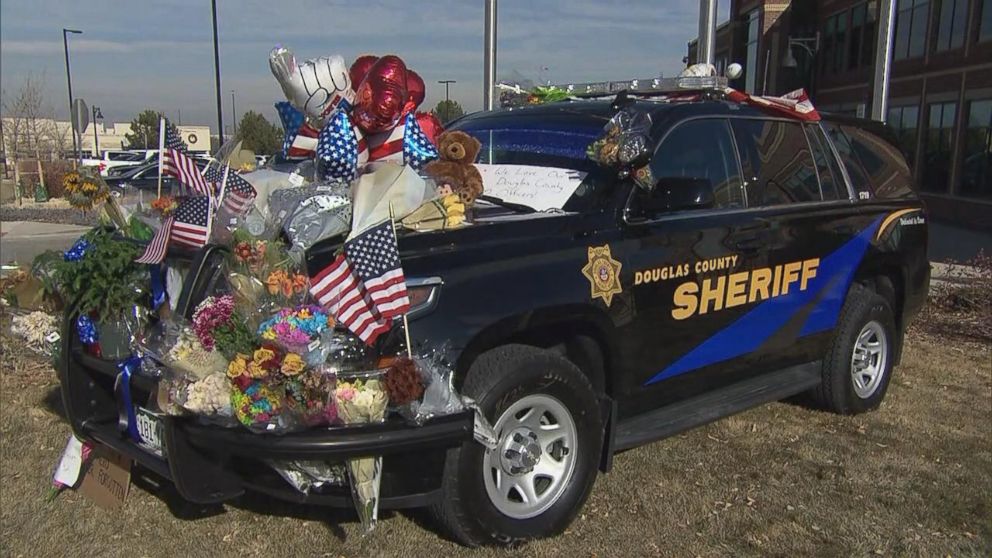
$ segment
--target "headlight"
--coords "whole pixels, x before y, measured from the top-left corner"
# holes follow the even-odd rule
[[[407,313],[408,319],[413,319],[431,312],[437,304],[443,280],[439,277],[431,277],[429,278],[412,278],[406,280],[407,294],[410,301],[410,308]]]

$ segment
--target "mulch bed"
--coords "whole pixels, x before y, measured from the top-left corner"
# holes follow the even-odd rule
[[[98,214],[94,212],[84,212],[77,209],[67,208],[51,208],[21,207],[5,205],[0,208],[0,221],[8,222],[15,221],[28,221],[89,226],[95,226],[98,222]]]

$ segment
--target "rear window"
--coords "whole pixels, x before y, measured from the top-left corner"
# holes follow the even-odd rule
[[[911,173],[903,155],[897,146],[868,131],[852,126],[840,126],[849,139],[852,147],[862,164],[876,196],[884,198],[900,198],[912,196],[912,185]]]
[[[869,177],[847,136],[837,124],[824,122],[823,126],[834,146],[850,180],[851,186],[859,197],[863,199],[871,197],[873,190]]]
[[[145,157],[143,153],[119,152],[112,152],[107,154],[110,161],[133,162],[138,162],[143,161]]]
[[[737,143],[746,180],[745,187],[747,206],[756,207],[822,201],[815,165],[801,124],[781,121],[731,119],[732,126]]]

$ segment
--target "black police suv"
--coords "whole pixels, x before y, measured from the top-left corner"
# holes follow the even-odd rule
[[[61,376],[66,410],[76,433],[115,448],[174,483],[182,495],[193,502],[222,502],[250,489],[301,502],[351,507],[347,488],[302,495],[264,465],[268,460],[340,460],[362,455],[383,455],[382,508],[431,507],[441,526],[464,545],[508,544],[561,532],[578,515],[599,471],[608,471],[614,454],[768,402],[807,392],[821,408],[844,414],[866,412],[880,405],[901,352],[905,329],[925,300],[929,279],[926,217],[902,155],[883,126],[862,120],[827,116],[816,124],[780,117],[712,95],[688,102],[635,101],[631,109],[650,114],[654,188],[643,188],[586,158],[586,149],[615,111],[607,101],[576,101],[466,116],[453,125],[482,141],[482,164],[549,166],[587,174],[561,206],[537,211],[517,202],[478,201],[472,225],[448,231],[404,233],[398,242],[413,304],[409,326],[415,346],[443,346],[456,370],[455,387],[475,400],[494,427],[497,440],[493,450],[473,440],[473,415],[468,411],[413,426],[396,419],[381,425],[325,428],[277,437],[216,428],[175,417],[161,418],[163,459],[128,441],[118,426],[113,387],[116,364],[88,357],[68,333]],[[218,276],[219,248],[209,246],[188,259],[191,271],[177,310],[188,315]],[[307,252],[307,265],[312,273],[329,264],[341,240],[328,240]],[[134,397],[154,392],[154,378],[132,376]]]

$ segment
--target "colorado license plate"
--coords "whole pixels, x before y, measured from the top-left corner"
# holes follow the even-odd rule
[[[159,456],[164,457],[162,446],[162,433],[163,429],[161,421],[156,414],[143,408],[139,407],[136,410],[136,420],[138,433],[141,439],[140,445],[146,450]]]

